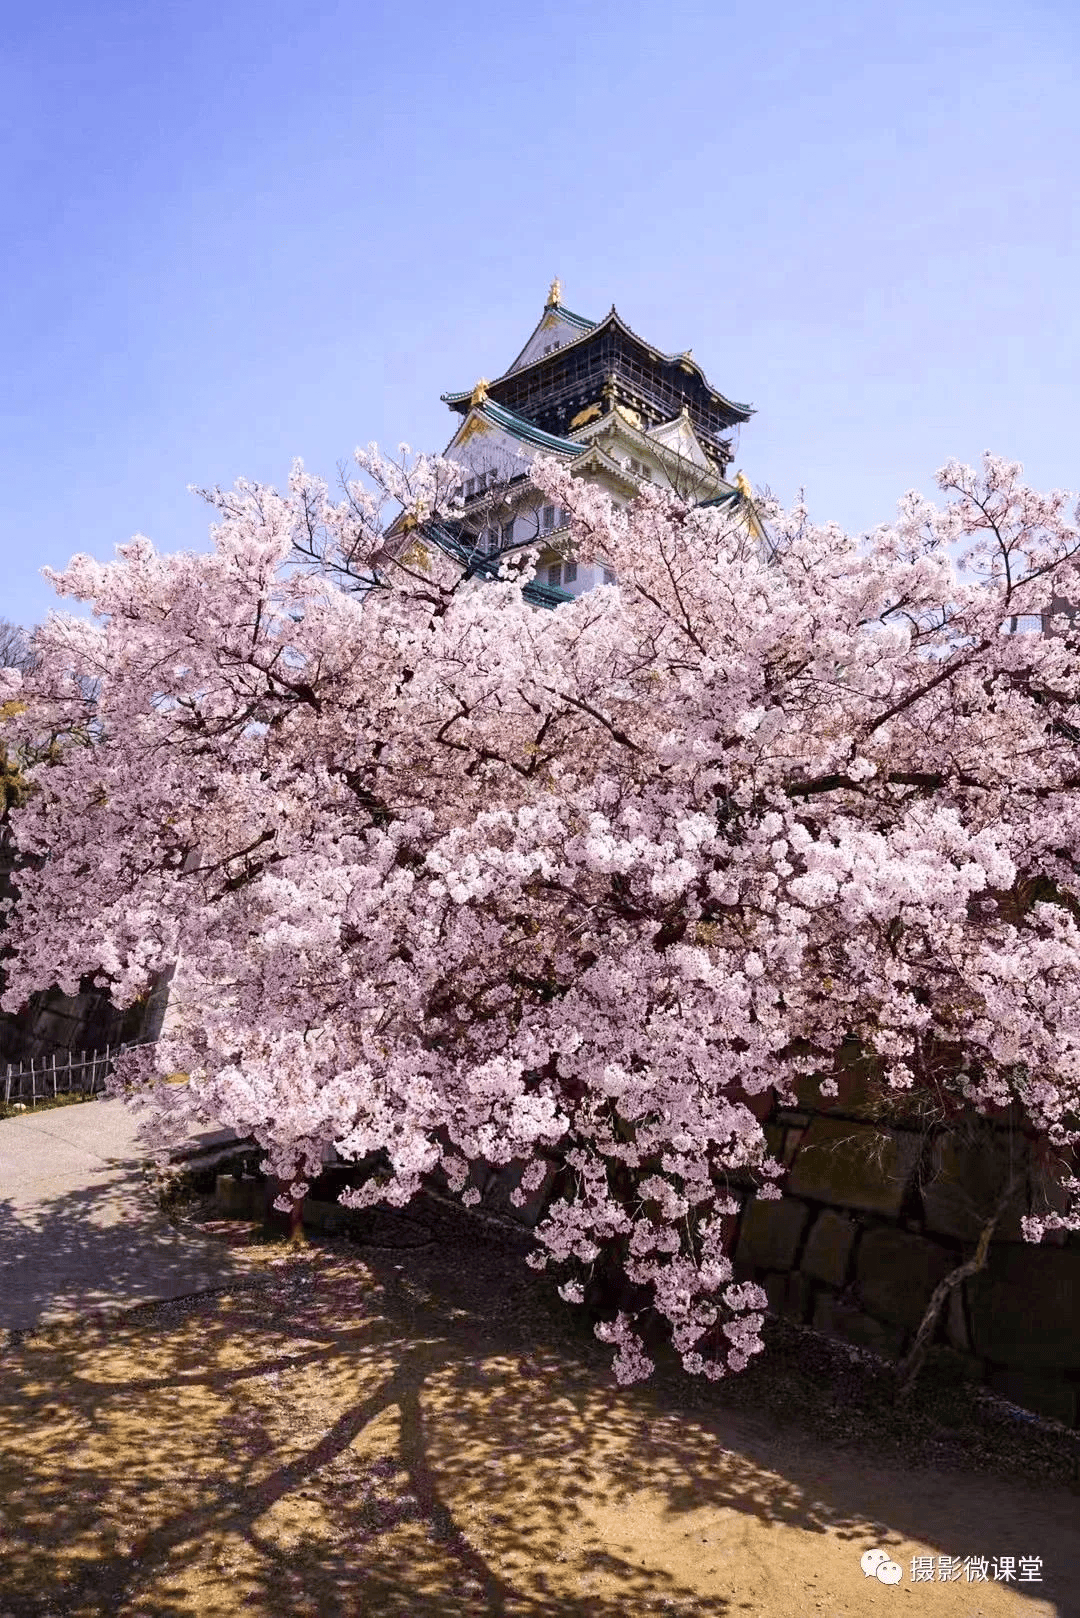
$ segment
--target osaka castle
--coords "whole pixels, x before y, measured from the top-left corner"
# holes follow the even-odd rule
[[[618,507],[630,502],[644,483],[672,489],[691,503],[745,506],[748,519],[756,526],[748,485],[740,473],[734,483],[727,480],[735,432],[753,413],[749,406],[732,402],[709,382],[689,352],[666,354],[632,332],[613,307],[604,318],[594,321],[563,306],[559,280],[555,280],[536,326],[518,355],[500,377],[441,397],[461,419],[444,455],[461,467],[464,481],[449,512],[423,526],[423,536],[476,576],[495,577],[503,553],[528,546],[540,546],[538,568],[524,595],[538,605],[555,606],[615,577],[609,569],[577,562],[572,553],[567,516],[560,508],[546,502],[529,479],[529,466],[538,453],[556,458],[607,492]]]

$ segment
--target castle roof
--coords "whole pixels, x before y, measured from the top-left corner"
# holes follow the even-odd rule
[[[498,579],[501,557],[482,555],[469,540],[476,537],[464,533],[459,524],[443,519],[433,519],[424,524],[421,531],[424,537],[435,544],[462,567],[466,577],[477,577],[490,581]],[[559,587],[544,583],[533,577],[522,586],[523,598],[532,605],[551,608],[574,599],[572,594]]]
[[[594,321],[563,308],[554,288],[539,323],[511,367],[483,388],[488,401],[512,412],[549,436],[566,438],[584,410],[599,405],[605,412],[619,405],[629,409],[647,431],[686,414],[708,459],[722,475],[732,456],[732,443],[726,432],[751,418],[753,407],[731,400],[714,388],[690,353],[664,354],[638,336],[613,308],[601,321]],[[477,389],[443,394],[443,401],[463,416],[474,405]]]
[[[516,412],[483,395],[482,389],[476,388],[470,393],[469,398],[472,402],[467,408],[467,418],[477,419],[509,435],[516,440],[533,448],[561,455],[577,455],[581,453],[582,445],[566,436],[547,432]],[[455,435],[455,441],[461,437],[460,433]]]

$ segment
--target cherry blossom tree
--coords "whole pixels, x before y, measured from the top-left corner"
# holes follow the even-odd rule
[[[583,1300],[598,1262],[614,1260],[628,1283],[624,1305],[597,1327],[624,1382],[649,1373],[642,1321],[660,1318],[688,1370],[718,1377],[759,1350],[764,1294],[734,1279],[726,1243],[737,1175],[777,1198],[783,1167],[769,1156],[758,1119],[766,1098],[815,1081],[828,1097],[854,1043],[873,1063],[886,1092],[986,1114],[1011,1107],[1062,1165],[1063,1204],[1026,1222],[1026,1237],[1080,1227],[1080,1185],[1068,1166],[1080,1132],[1080,649],[1059,603],[1080,598],[1080,540],[1064,494],[1032,492],[1017,466],[988,456],[977,471],[950,462],[939,475],[944,507],[906,495],[895,520],[860,540],[770,505],[767,546],[737,508],[698,508],[651,487],[625,512],[550,461],[533,471],[542,492],[569,510],[576,555],[603,558],[620,580],[547,612],[522,598],[529,556],[507,559],[498,582],[480,583],[420,541],[457,475],[440,461],[395,464],[364,453],[377,488],[351,484],[340,503],[297,463],[285,493],[247,484],[208,495],[219,516],[211,554],[162,556],[141,536],[105,565],[81,555],[52,579],[61,595],[92,605],[97,621],[55,614],[36,636],[37,668],[0,674],[4,740],[13,755],[52,757],[10,819],[26,863],[9,926],[6,1008],[52,982],[71,992],[88,972],[125,1006],[175,963],[172,1027],[157,1047],[129,1053],[117,1083],[149,1110],[149,1139],[161,1146],[214,1119],[261,1143],[267,1167],[301,1199],[330,1146],[371,1171],[342,1201],[404,1205],[436,1171],[470,1204],[474,1163],[518,1165],[522,1202],[559,1168],[531,1262],[556,1269],[567,1301]],[[386,493],[405,509],[388,535],[379,512]],[[1048,634],[1007,632],[1045,612]]]
[[[0,667],[14,667],[23,672],[27,672],[34,666],[33,641],[33,631],[4,618],[0,617]]]

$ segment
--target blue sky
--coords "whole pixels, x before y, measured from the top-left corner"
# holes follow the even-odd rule
[[[1036,486],[1078,488],[1080,7],[956,0],[733,0],[511,5],[258,0],[45,2],[8,12],[0,71],[6,190],[0,258],[4,323],[0,616],[31,624],[56,599],[37,571],[82,549],[102,557],[137,531],[165,550],[205,546],[209,514],[186,485],[231,484],[238,475],[283,484],[294,456],[328,477],[359,442],[443,449],[452,421],[438,395],[502,371],[528,335],[556,273],[571,309],[599,316],[614,302],[633,329],[667,351],[691,347],[715,386],[759,412],[743,430],[737,465],[788,503],[804,485],[813,515],[859,531],[891,516],[904,489],[923,487],[948,456],[976,459],[986,447],[1022,461]]]

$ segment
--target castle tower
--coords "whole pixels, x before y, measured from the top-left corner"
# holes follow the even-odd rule
[[[717,392],[689,353],[665,354],[638,337],[613,309],[599,322],[574,313],[563,306],[559,281],[554,281],[535,329],[510,367],[494,381],[481,380],[471,390],[443,395],[444,402],[463,419],[444,453],[466,471],[461,502],[452,522],[435,524],[429,536],[479,573],[495,573],[501,552],[526,545],[543,545],[536,581],[527,594],[550,606],[613,578],[603,567],[579,565],[569,553],[566,514],[544,501],[527,476],[532,459],[540,452],[565,460],[576,474],[600,485],[620,506],[632,499],[645,481],[673,490],[694,503],[742,502],[745,487],[727,482],[735,432],[754,412]]]

